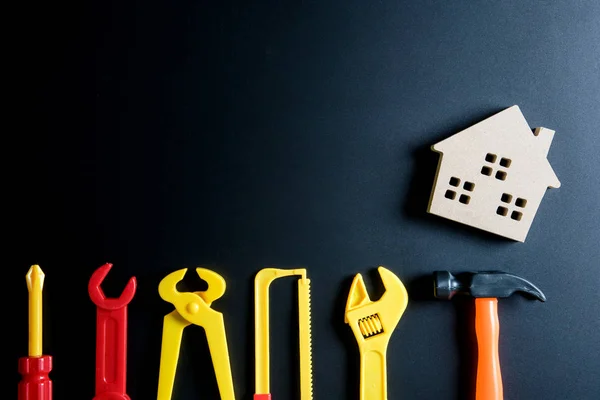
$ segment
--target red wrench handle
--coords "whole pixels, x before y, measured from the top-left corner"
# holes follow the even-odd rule
[[[96,394],[93,400],[131,400],[126,393],[127,336],[127,307],[125,306],[115,310],[107,310],[100,307],[97,308],[96,362]]]

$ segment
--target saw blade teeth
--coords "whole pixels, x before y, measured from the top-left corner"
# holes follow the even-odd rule
[[[306,278],[305,282],[299,281],[299,298],[300,326],[304,325],[304,329],[301,328],[300,341],[300,350],[301,374],[300,378],[301,382],[301,400],[311,400],[313,392],[312,383],[312,348],[311,325],[311,307],[310,284],[310,280]]]
[[[309,395],[311,399],[313,394],[312,375],[312,335],[311,330],[312,326],[311,319],[312,318],[311,311],[311,290],[310,283],[307,287],[307,304],[308,326],[308,355],[309,375],[308,380],[309,378],[309,383],[310,391]]]

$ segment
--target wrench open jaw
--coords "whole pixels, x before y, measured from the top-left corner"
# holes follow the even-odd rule
[[[93,303],[98,307],[108,310],[116,310],[124,307],[131,302],[135,294],[137,286],[137,282],[135,277],[131,277],[121,295],[117,298],[107,298],[102,290],[101,285],[112,267],[112,263],[106,263],[97,269],[92,275],[89,281],[88,288],[89,295]]]
[[[351,286],[345,310],[345,323],[349,324],[353,332],[359,347],[360,355],[360,400],[387,400],[387,390],[386,354],[389,341],[392,334],[407,306],[408,296],[406,289],[398,277],[386,268],[379,266],[378,271],[386,291],[378,301],[371,301],[361,274],[356,275]]]

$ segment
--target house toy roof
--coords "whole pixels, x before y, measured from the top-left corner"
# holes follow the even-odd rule
[[[458,151],[468,153],[470,149],[486,148],[492,145],[499,151],[510,153],[518,152],[536,160],[532,160],[538,166],[535,170],[544,180],[548,187],[559,188],[560,182],[547,159],[547,155],[554,136],[555,131],[545,128],[538,128],[532,131],[518,106],[515,105],[496,114],[433,145],[432,150],[441,154],[447,151]]]

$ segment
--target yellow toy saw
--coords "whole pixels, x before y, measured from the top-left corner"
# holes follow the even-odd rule
[[[269,339],[269,288],[271,283],[278,278],[290,276],[300,276],[298,283],[299,332],[300,370],[300,400],[312,400],[312,375],[310,317],[310,281],[306,275],[306,269],[295,269],[289,270],[270,268],[265,268],[258,272],[255,278],[255,391],[254,400],[271,400],[270,392]]]

